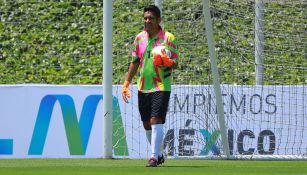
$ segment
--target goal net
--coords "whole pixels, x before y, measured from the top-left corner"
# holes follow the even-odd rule
[[[222,2],[212,1],[212,12],[217,54],[218,66],[221,79],[226,124],[230,154],[240,158],[306,158],[307,138],[305,133],[306,129],[306,61],[306,37],[306,23],[304,23],[304,10],[307,4],[303,1],[228,1]]]
[[[244,1],[234,0],[220,1],[212,0],[210,10],[213,24],[216,58],[220,78],[225,122],[225,126],[219,126],[216,101],[213,84],[205,25],[204,20],[202,1],[162,1],[163,27],[177,37],[180,54],[179,63],[179,68],[174,71],[174,82],[167,119],[165,126],[164,151],[170,158],[206,158],[210,159],[227,158],[221,136],[221,127],[225,127],[228,143],[229,158],[242,159],[306,159],[307,150],[306,119],[307,106],[306,101],[307,96],[306,91],[306,27],[304,10],[307,4],[303,1],[254,1],[250,0]],[[129,151],[131,157],[146,157],[150,152],[150,148],[147,142],[137,108],[137,90],[134,86],[132,100],[123,115],[124,120],[132,119],[125,126],[127,143],[133,145]],[[124,5],[115,3],[116,8],[126,12],[114,19],[115,25],[117,21],[126,22],[124,28],[131,31],[131,38],[124,39],[127,43],[120,43],[130,46],[136,33],[142,29],[142,13],[135,14],[136,9],[142,12],[142,6],[152,2],[136,3],[131,2]],[[130,53],[119,53],[118,59],[127,59],[122,71],[126,71]],[[120,33],[123,29],[119,27],[118,32]],[[120,85],[117,93],[120,93]],[[120,79],[118,83],[124,81]]]

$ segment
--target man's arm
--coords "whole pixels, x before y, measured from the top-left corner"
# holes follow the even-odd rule
[[[128,103],[128,98],[130,98],[129,86],[132,80],[132,79],[137,72],[140,62],[138,59],[137,61],[133,62],[131,62],[128,70],[127,76],[124,83],[122,91],[122,96],[125,102]]]
[[[130,84],[133,78],[137,72],[138,68],[140,64],[140,62],[138,61],[134,61],[136,62],[131,62],[128,70],[127,76],[125,80],[129,82]]]

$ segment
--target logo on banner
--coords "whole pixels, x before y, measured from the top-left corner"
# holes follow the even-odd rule
[[[58,101],[61,107],[62,113],[69,150],[71,155],[85,155],[94,119],[97,107],[99,101],[104,98],[100,95],[91,95],[86,98],[84,102],[79,121],[77,116],[75,107],[73,99],[68,95],[46,95],[41,101],[35,125],[29,149],[28,154],[31,155],[42,155],[43,150],[46,139],[50,122],[54,108],[55,103]],[[113,147],[116,140],[117,145],[114,149],[114,155],[128,155],[128,151],[127,144],[125,139],[120,139],[119,135],[124,135],[124,131],[122,125],[122,121],[118,102],[117,98],[113,97],[113,133],[117,132],[113,136]]]
[[[204,129],[200,129],[200,131],[203,136],[205,144],[204,148],[201,151],[199,155],[208,155],[208,154],[210,150],[213,154],[214,155],[219,155],[220,153],[220,151],[217,145],[216,146],[216,142],[220,134],[220,130],[215,130],[214,132],[210,133],[208,130]]]
[[[69,150],[71,155],[85,155],[89,138],[91,131],[97,107],[99,102],[103,97],[100,95],[91,95],[86,98],[84,102],[79,121],[77,116],[75,107],[73,99],[68,95],[46,95],[42,100],[39,109],[34,129],[30,146],[28,154],[31,155],[42,155],[42,154],[46,139],[54,105],[57,101],[60,103],[66,134]],[[117,141],[120,135],[124,135],[124,131],[122,125],[122,121],[118,102],[117,98],[113,97],[113,109],[114,107],[113,116],[113,147],[115,139]],[[116,144],[120,145],[114,148],[114,155],[128,155],[128,151],[127,144],[125,139],[121,139]]]
[[[203,156],[208,155],[210,151],[214,155],[220,155],[220,149],[216,143],[220,135],[220,130],[218,129],[211,132],[207,129],[203,128],[197,128],[199,127],[192,124],[193,123],[197,123],[197,121],[191,119],[187,119],[184,126],[178,127],[178,125],[174,124],[177,128],[168,129],[165,135],[163,142],[163,147],[167,150],[167,154],[173,156],[176,154],[179,156],[191,156],[198,155]],[[179,146],[175,146],[176,143]],[[193,149],[197,147],[198,149]]]
[[[86,98],[84,102],[79,121],[77,116],[76,111],[75,105],[73,99],[68,95],[45,95],[42,100],[40,104],[32,137],[30,145],[28,152],[29,155],[42,155],[45,144],[47,134],[55,104],[57,102],[59,102],[62,111],[62,115],[64,123],[66,136],[69,148],[70,154],[73,155],[85,155],[96,111],[99,102],[103,99],[103,95],[91,95]],[[121,156],[128,156],[128,149],[126,139],[122,137],[125,133],[122,121],[118,100],[116,97],[113,97],[113,149],[114,155]],[[0,139],[0,155],[13,155],[13,139]]]

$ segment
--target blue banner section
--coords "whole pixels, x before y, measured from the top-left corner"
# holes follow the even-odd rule
[[[101,95],[90,95],[85,99],[81,114],[79,123],[81,134],[82,139],[82,143],[84,151],[85,153],[87,148],[88,142],[93,124],[94,119],[96,112],[97,107],[99,102],[103,99],[103,96]]]
[[[47,95],[42,99],[39,110],[35,126],[33,133],[28,155],[40,155],[42,154],[46,138],[54,105],[57,101],[59,102],[62,110],[62,114],[64,122],[68,144],[71,155],[83,155],[85,154],[89,138],[91,131],[94,118],[96,111],[97,106],[102,97],[101,95],[91,95],[87,97],[84,103],[79,122],[77,116],[75,107],[73,99],[68,95]]]
[[[13,139],[0,139],[0,154],[10,155],[13,154]]]

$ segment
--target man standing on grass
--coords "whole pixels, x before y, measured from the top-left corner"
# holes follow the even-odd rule
[[[133,44],[134,48],[132,52],[132,58],[122,91],[122,95],[125,102],[127,103],[130,96],[129,87],[133,77],[138,71],[138,77],[137,81],[138,89],[138,102],[139,110],[148,141],[151,145],[151,156],[148,162],[147,166],[151,167],[155,167],[163,163],[165,159],[160,149],[163,139],[163,125],[165,121],[170,95],[172,78],[172,69],[177,68],[178,53],[175,36],[167,31],[164,31],[160,25],[161,19],[161,14],[160,10],[157,6],[151,5],[144,8],[144,30],[136,36]],[[152,51],[155,47],[164,48],[160,56],[153,56]],[[169,50],[168,54],[165,53]]]

